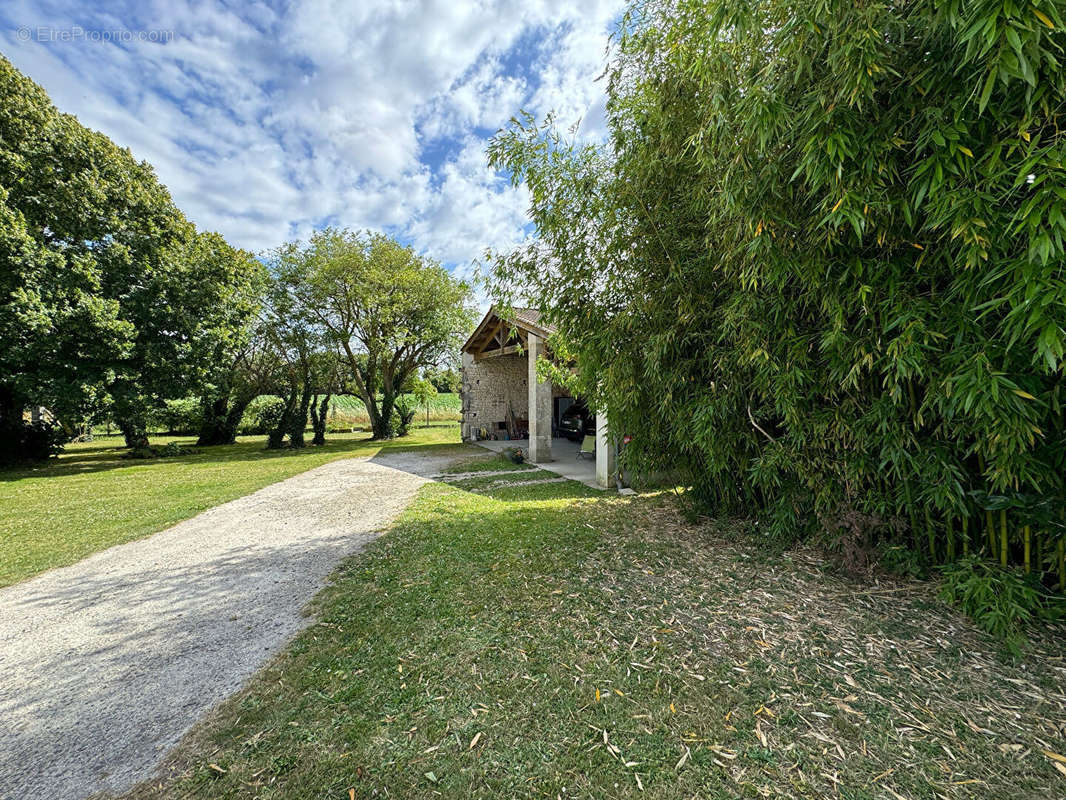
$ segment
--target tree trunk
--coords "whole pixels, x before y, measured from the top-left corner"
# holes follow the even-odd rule
[[[0,385],[0,424],[5,427],[12,425],[16,422],[21,425],[23,408],[15,392],[10,386]]]
[[[305,444],[305,431],[307,424],[308,412],[312,397],[312,393],[309,384],[305,384],[301,395],[299,407],[295,409],[290,418],[289,430],[290,448],[303,448]]]
[[[285,405],[276,425],[268,434],[267,449],[280,449],[283,445],[285,436],[291,427],[296,408],[297,398],[297,386],[291,386],[285,398]]]
[[[123,435],[126,447],[133,449],[140,449],[149,447],[149,441],[146,428],[146,424],[142,419],[128,418],[118,420],[118,425]]]
[[[0,385],[0,463],[12,463],[23,460],[27,455],[23,452],[22,411],[22,405],[14,390],[10,386]]]
[[[197,444],[198,446],[225,445],[235,443],[238,428],[243,417],[244,412],[254,397],[246,396],[240,396],[230,402],[228,397],[222,397],[210,402],[203,400],[204,416]]]
[[[394,407],[396,398],[394,394],[386,391],[382,395],[380,403],[371,413],[371,420],[374,440],[385,440],[394,438],[395,432],[393,425]],[[370,407],[368,403],[368,412]]]
[[[331,395],[330,393],[326,393],[320,401],[317,395],[312,403],[310,410],[314,435],[312,441],[312,445],[324,445],[327,422],[327,416]]]

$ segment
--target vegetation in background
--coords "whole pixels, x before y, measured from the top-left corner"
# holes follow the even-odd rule
[[[200,446],[234,443],[247,407],[261,394],[278,394],[283,404],[268,433],[270,446],[302,447],[309,416],[315,445],[325,441],[330,396],[343,391],[356,391],[366,403],[376,437],[387,438],[393,434],[393,406],[407,382],[428,369],[441,386],[454,381],[453,350],[471,320],[468,288],[436,264],[385,235],[329,230],[315,234],[307,245],[294,243],[267,254],[264,263],[230,246],[218,234],[197,232],[176,207],[149,165],[54,108],[44,91],[0,57],[0,265],[0,408],[0,463],[46,458],[88,423],[110,420],[123,432],[127,445],[147,453],[147,433],[152,425],[187,425],[183,398],[194,392],[201,399]],[[23,422],[25,409],[47,408],[46,420]]]
[[[109,409],[132,445],[143,441],[148,415],[169,397],[181,396],[200,384],[213,361],[229,349],[251,311],[246,290],[259,268],[250,255],[230,247],[216,234],[198,233],[176,207],[149,165],[54,108],[44,91],[0,56],[0,448],[0,462],[37,458],[55,449],[56,436],[24,431],[22,413],[27,406],[47,406],[68,436],[86,419]]]
[[[423,370],[423,377],[431,383],[439,393],[458,393],[461,389],[461,375],[459,369],[448,365],[441,367],[433,367]]]
[[[149,432],[174,436],[190,436],[201,434],[204,421],[202,400],[191,397],[178,400],[166,400],[163,407],[153,412],[148,419]],[[326,432],[352,432],[369,429],[370,418],[361,399],[353,395],[341,394],[318,395],[318,408],[316,412],[324,423]],[[238,435],[266,435],[276,424],[284,404],[283,398],[270,394],[261,394],[243,406],[243,412],[234,427],[232,437],[218,444],[233,443]],[[461,413],[461,400],[457,393],[438,393],[431,396],[426,405],[425,398],[412,393],[410,397],[427,415],[427,423],[459,421]],[[103,435],[108,431],[105,424],[93,427],[94,434]],[[197,446],[206,446],[202,438],[197,441]],[[322,416],[322,402],[326,403],[324,416]],[[309,428],[314,432],[314,419]]]
[[[300,316],[338,355],[344,365],[344,380],[365,403],[375,438],[390,438],[394,435],[393,410],[409,381],[416,379],[420,370],[437,367],[455,351],[474,320],[469,285],[453,278],[442,266],[383,234],[328,229],[314,233],[308,243],[289,243],[270,254],[270,265],[283,283],[291,304],[291,312]]]
[[[350,395],[333,397],[329,414],[328,425],[331,430],[347,430],[366,427],[369,431],[370,418],[361,399]],[[429,418],[432,423],[459,421],[461,414],[461,397],[456,393],[437,394],[429,403]]]
[[[409,389],[410,393],[417,402],[425,411],[425,420],[427,427],[430,422],[430,406],[438,394],[438,390],[433,382],[426,378],[420,378],[410,382]]]
[[[265,451],[262,436],[240,439],[232,446],[191,448],[192,439],[153,438],[152,445],[163,460],[125,459],[116,440],[71,444],[57,460],[38,467],[2,471],[0,482],[0,586],[21,580],[49,568],[74,563],[98,550],[146,536],[207,509],[338,458],[372,457],[384,447],[406,447],[458,443],[458,426],[450,425],[417,430],[404,440],[387,443],[371,442],[366,433],[333,435],[323,447],[299,450]]]
[[[935,565],[969,554],[1020,568],[1061,595],[1066,589],[1066,414],[1064,410],[1066,177],[1066,28],[1062,3],[771,1],[650,0],[633,4],[623,22],[609,76],[609,148],[579,144],[527,116],[497,135],[489,160],[528,187],[539,236],[524,248],[493,258],[496,287],[503,297],[527,298],[567,335],[556,340],[556,352],[576,359],[575,387],[606,411],[616,433],[632,436],[623,457],[629,469],[685,469],[697,512],[757,514],[772,534],[790,536],[835,529],[851,514],[888,522],[869,537],[880,549],[903,546]]]
[[[857,592],[853,583],[822,571],[820,560],[801,550],[784,556],[734,540],[728,527],[685,525],[668,498],[608,496],[573,482],[521,487],[491,486],[498,478],[466,478],[481,465],[495,472],[510,463],[498,457],[456,466],[461,487],[429,484],[389,533],[343,565],[315,604],[315,620],[290,648],[196,729],[157,777],[132,791],[126,798],[254,798],[443,797],[646,798],[1043,798],[1061,795],[1066,744],[1062,641],[1049,636],[1033,644],[1023,666],[999,660],[998,645],[939,604],[923,585],[881,585]]]
[[[215,361],[200,393],[201,419],[198,429],[198,446],[232,444],[246,425],[245,421],[253,407],[260,411],[261,404],[256,399],[277,389],[279,361],[273,347],[273,343],[259,319],[270,279],[265,272],[258,289],[255,318],[248,322],[241,345]],[[267,429],[261,424],[255,432],[266,433]],[[260,414],[257,418],[260,423],[266,419]]]

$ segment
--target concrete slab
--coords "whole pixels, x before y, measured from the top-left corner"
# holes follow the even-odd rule
[[[588,456],[578,458],[579,444],[563,438],[553,438],[551,446],[553,461],[538,463],[536,467],[553,472],[566,478],[580,482],[593,488],[600,489],[596,481],[596,467],[595,460]],[[528,440],[482,440],[475,443],[487,449],[498,453],[509,447],[517,447],[528,454]]]

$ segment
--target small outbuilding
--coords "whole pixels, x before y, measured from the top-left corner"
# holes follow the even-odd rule
[[[539,313],[533,309],[519,308],[504,310],[492,307],[462,347],[462,404],[461,433],[464,441],[495,440],[515,440],[516,446],[526,447],[528,460],[542,465],[553,461],[553,442],[561,417],[575,400],[567,391],[537,377],[536,363],[539,357],[551,358],[546,339],[556,332],[554,328],[541,322]],[[614,449],[609,440],[605,415],[598,413],[595,450],[597,483],[605,489],[614,483]]]

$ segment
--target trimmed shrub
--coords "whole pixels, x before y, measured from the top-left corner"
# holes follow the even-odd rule
[[[149,421],[149,428],[163,431],[170,435],[194,435],[198,433],[203,419],[203,412],[199,398],[183,398],[164,401],[164,408],[155,410]]]
[[[239,433],[243,435],[266,435],[276,427],[284,410],[284,402],[281,398],[271,395],[263,395],[254,399],[246,408],[239,427]]]

